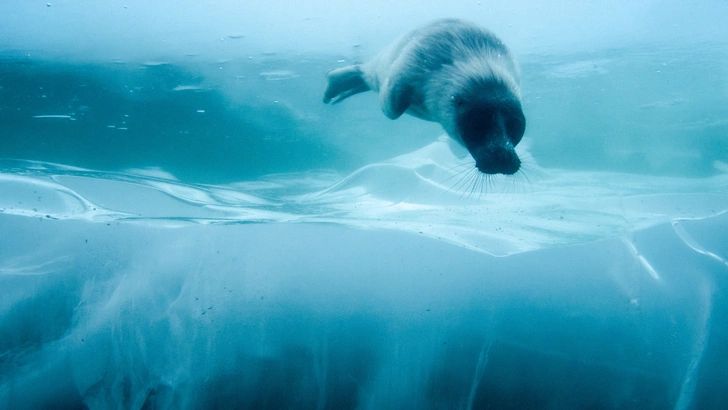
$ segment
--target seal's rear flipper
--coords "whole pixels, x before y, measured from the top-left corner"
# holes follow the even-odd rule
[[[364,80],[362,76],[362,72],[359,65],[354,65],[332,70],[327,74],[328,84],[323,100],[325,104],[333,100],[333,104],[340,102],[352,95],[370,90],[370,88]]]

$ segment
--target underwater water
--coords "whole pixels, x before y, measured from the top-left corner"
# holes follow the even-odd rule
[[[406,0],[394,7],[387,1],[323,3],[267,2],[92,2],[69,1],[0,3],[0,409],[127,409],[721,409],[728,408],[728,25],[728,4],[720,1],[556,2],[547,7],[534,2],[457,2],[448,6]],[[364,93],[335,106],[322,104],[327,71],[369,58],[400,33],[439,17],[463,17],[491,28],[505,40],[519,61],[526,134],[517,148],[524,168],[514,176],[477,177],[472,158],[435,124],[405,116],[393,122],[382,114],[375,93]]]

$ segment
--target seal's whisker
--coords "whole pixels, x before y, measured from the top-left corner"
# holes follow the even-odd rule
[[[533,159],[533,155],[532,154],[528,152],[523,152],[525,153],[520,153],[519,156],[521,159],[522,160],[531,160]]]
[[[520,182],[520,186],[524,186],[530,188],[532,187],[532,184],[528,176],[524,171],[525,170],[521,169],[515,175]],[[525,189],[523,192],[527,192]]]
[[[450,172],[454,170],[455,169],[460,168],[474,166],[473,161],[466,161],[468,162],[463,162],[455,165],[446,169],[445,171],[448,172]]]
[[[483,189],[486,194],[490,194],[492,192],[491,185],[492,175],[485,175],[484,178],[483,185]]]
[[[461,187],[465,187],[470,175],[470,171],[468,171],[468,172],[464,174],[452,188],[454,192],[459,192],[461,195],[460,197],[462,197],[462,193]]]
[[[480,177],[479,172],[476,172],[473,178],[471,190],[468,198],[469,198],[473,197],[475,192],[476,192],[479,180],[480,180]]]
[[[546,176],[543,170],[535,161],[531,155],[525,155],[521,158],[522,162],[521,168],[519,172],[523,171],[525,177],[525,170],[533,176],[538,178],[542,178]]]
[[[471,170],[470,169],[466,169],[457,174],[457,175],[461,177],[458,180],[453,186],[453,188],[457,187],[462,183],[464,179],[467,179]]]
[[[478,198],[476,199],[480,200],[484,191],[484,186],[489,176],[490,175],[480,172],[478,174],[476,191],[478,192]]]
[[[477,175],[478,170],[476,168],[472,168],[465,179],[465,183],[461,187],[464,188],[461,193],[460,198],[463,198],[468,191],[466,187],[470,185],[473,180]],[[470,197],[469,195],[468,198]]]
[[[470,185],[470,189],[468,193],[468,198],[469,200],[472,196],[474,191],[478,176],[478,171],[474,169],[474,170],[471,174],[469,185]]]
[[[518,182],[520,169],[517,173],[512,176],[512,178],[508,178],[507,184],[506,187],[506,192],[511,196],[515,196],[518,192],[518,188],[519,184]]]
[[[470,170],[470,168],[464,168],[464,169],[454,174],[442,181],[443,184],[451,179],[461,175],[466,172]],[[468,164],[462,164],[465,165],[470,165]]]
[[[448,191],[452,190],[459,191],[462,187],[466,186],[472,173],[472,169],[468,169],[463,172],[461,177],[456,184],[453,185]]]
[[[484,187],[485,181],[487,178],[487,176],[482,174],[479,177],[479,187],[478,200],[480,200],[484,192]]]
[[[533,184],[545,176],[542,172],[535,171],[525,168],[519,173],[519,177],[524,181],[525,181],[526,185],[531,187],[535,185]]]
[[[471,193],[471,197],[475,197],[475,193],[477,193],[479,183],[480,179],[481,179],[480,174],[476,174],[473,181],[473,184]]]

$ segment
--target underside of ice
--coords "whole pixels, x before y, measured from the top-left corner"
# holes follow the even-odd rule
[[[526,171],[514,177],[490,176],[477,173],[471,158],[448,137],[442,136],[439,140],[416,151],[381,163],[370,164],[344,177],[333,171],[313,171],[300,173],[269,175],[260,180],[226,185],[184,184],[169,174],[151,170],[132,170],[125,172],[100,172],[45,163],[16,161],[6,162],[16,172],[0,174],[0,186],[9,194],[0,199],[0,212],[39,218],[83,220],[93,222],[130,221],[176,226],[186,223],[219,224],[278,222],[324,222],[369,229],[382,228],[404,231],[446,241],[471,250],[501,256],[558,245],[582,243],[609,237],[629,236],[632,231],[678,220],[707,218],[724,212],[728,203],[728,175],[722,174],[709,178],[675,178],[601,172],[578,172],[543,168],[534,163],[526,164]]]
[[[708,404],[726,399],[719,388],[725,356],[727,302],[720,289],[726,286],[727,179],[722,175],[705,179],[662,178],[543,169],[533,163],[529,180],[491,181],[482,191],[450,179],[473,161],[455,156],[448,140],[443,138],[421,150],[361,169],[343,178],[332,172],[273,175],[256,182],[219,186],[186,184],[158,171],[101,172],[37,162],[5,162],[0,179],[0,223],[8,234],[0,237],[0,280],[4,294],[0,304],[0,403],[8,407],[243,408],[528,408],[567,407],[688,408],[697,398]]]

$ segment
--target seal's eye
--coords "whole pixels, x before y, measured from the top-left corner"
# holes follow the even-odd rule
[[[457,108],[461,108],[465,105],[465,101],[463,97],[461,96],[452,96],[451,99],[453,103],[453,105]]]

